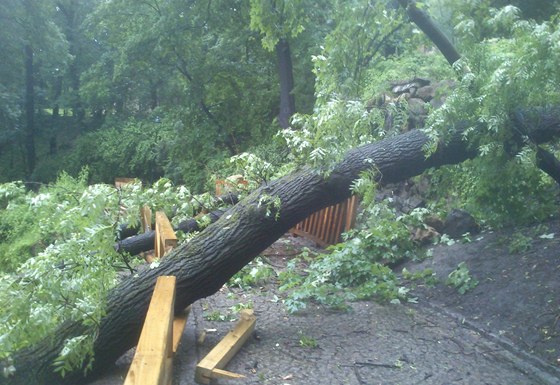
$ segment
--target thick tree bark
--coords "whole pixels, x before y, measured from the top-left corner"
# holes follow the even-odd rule
[[[343,161],[327,176],[311,169],[304,170],[272,182],[260,188],[231,209],[192,240],[179,246],[155,269],[146,270],[125,279],[110,293],[107,306],[107,315],[102,321],[95,347],[94,374],[113,364],[118,357],[135,344],[138,338],[156,278],[161,275],[173,275],[177,277],[176,311],[180,310],[197,300],[213,294],[232,276],[251,260],[293,226],[315,211],[345,199],[350,195],[350,184],[359,176],[360,172],[371,167],[370,159],[374,163],[381,183],[396,182],[421,173],[428,168],[462,161],[475,155],[458,138],[441,147],[427,159],[423,148],[429,139],[421,131],[412,131],[405,134],[349,151]],[[77,383],[81,373],[62,379],[52,372],[52,363],[66,338],[78,335],[83,332],[81,325],[64,325],[58,330],[57,335],[14,354],[15,375],[8,380],[0,378],[0,384],[42,384]],[[258,204],[265,195],[280,198],[279,220],[265,216],[266,208]]]
[[[328,176],[311,169],[302,170],[261,187],[231,209],[189,242],[178,246],[157,268],[144,270],[123,280],[108,296],[107,315],[103,318],[94,348],[95,358],[92,376],[112,365],[119,356],[136,343],[139,335],[156,279],[159,275],[173,275],[177,277],[176,311],[180,311],[195,301],[215,293],[235,273],[297,223],[315,211],[346,199],[350,194],[350,184],[365,170],[374,166],[379,183],[397,182],[422,173],[429,168],[459,163],[476,155],[461,139],[461,132],[457,132],[448,143],[440,144],[432,156],[426,157],[424,147],[431,140],[422,132],[416,130],[351,150]],[[62,347],[64,339],[83,334],[83,326],[76,324],[64,324],[58,329],[56,335],[13,354],[15,375],[8,379],[0,377],[0,384],[58,384],[83,382],[80,372],[63,379],[52,372],[52,362]],[[557,114],[554,119],[540,118],[537,122],[548,122],[532,128],[536,138],[548,138],[560,134],[560,121]],[[273,216],[267,216],[261,200],[266,196],[279,198],[281,203],[277,220]]]
[[[285,128],[289,128],[290,119],[295,112],[295,99],[293,93],[292,93],[294,85],[292,58],[289,43],[287,39],[280,39],[275,47],[278,61],[278,69],[280,89],[280,106],[278,120],[280,127]]]

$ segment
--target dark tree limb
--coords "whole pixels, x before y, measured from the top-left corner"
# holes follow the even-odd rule
[[[452,65],[461,58],[461,56],[446,35],[441,30],[425,11],[418,8],[415,1],[411,0],[398,0],[401,6],[405,8],[409,17],[432,41],[442,53],[450,65]]]
[[[538,167],[556,181],[560,186],[560,161],[550,152],[540,147],[538,147],[536,155],[537,167]]]
[[[136,255],[142,252],[152,250],[154,246],[155,231],[149,231],[142,234],[132,233],[133,230],[126,227],[121,229],[121,233],[128,234],[130,235],[114,244],[116,250],[123,253],[127,253],[131,255]],[[184,233],[189,233],[201,230],[196,219],[190,219],[181,222],[173,229],[176,231],[181,231]],[[217,198],[217,200],[229,205],[233,205],[239,201],[237,194],[229,193]],[[210,221],[212,223],[222,216],[225,211],[224,209],[218,209],[209,213]]]
[[[530,109],[518,109],[512,113],[513,127],[513,136],[518,146],[521,147],[525,145],[523,138],[524,134],[534,143],[541,143],[549,141],[558,135],[557,117],[560,112],[558,107],[549,107],[538,107]],[[405,8],[410,18],[431,40],[438,48],[451,66],[462,57],[449,39],[443,33],[436,24],[425,11],[418,9],[414,0],[398,0],[401,6]],[[536,154],[537,166],[539,168],[560,184],[560,162],[554,156],[554,155],[539,147]]]
[[[131,255],[136,255],[146,251],[153,250],[154,247],[155,231],[151,230],[144,233],[131,236],[119,241],[115,244],[115,248],[118,252],[127,253]],[[181,222],[173,229],[176,231],[181,231],[184,233],[189,233],[201,230],[196,219],[190,219]],[[215,210],[208,214],[212,223],[218,220],[223,214],[225,210],[218,209],[220,210]]]

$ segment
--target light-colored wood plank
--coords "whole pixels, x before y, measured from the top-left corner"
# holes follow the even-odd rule
[[[345,231],[348,231],[353,228],[355,223],[358,203],[357,200],[357,196],[353,196],[347,200],[347,213],[345,227]]]
[[[246,376],[228,371],[216,368],[212,370],[212,377],[215,378],[240,379],[243,378],[247,377]]]
[[[181,340],[182,335],[188,319],[191,310],[191,306],[188,306],[184,311],[184,312],[176,316],[173,321],[173,353],[176,353]]]
[[[219,371],[224,368],[231,359],[239,350],[252,333],[254,329],[256,321],[253,311],[249,309],[245,309],[240,312],[240,319],[233,330],[230,331],[207,355],[197,366],[195,374],[195,379],[198,383],[205,384],[210,384],[212,378],[228,373],[227,371]]]
[[[137,347],[135,355],[123,385],[170,385],[172,362],[172,329],[175,295],[175,276],[160,276],[157,280]]]
[[[169,251],[174,247],[176,247],[178,240],[173,229],[169,220],[163,211],[156,211],[156,231],[155,250],[157,258],[161,258]]]
[[[114,184],[116,188],[120,188],[124,185],[133,183],[137,180],[134,178],[129,178],[121,177],[119,178],[115,178],[115,182]]]
[[[152,228],[152,212],[150,208],[150,207],[145,205],[141,208],[140,212],[141,216],[141,220],[142,232],[144,233],[150,231]]]

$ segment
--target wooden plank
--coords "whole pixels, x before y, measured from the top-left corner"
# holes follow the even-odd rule
[[[292,228],[290,231],[294,234],[303,236],[311,240],[324,247],[325,246],[338,243],[341,240],[340,233],[348,231],[354,227],[358,203],[357,202],[357,197],[353,196],[346,201],[336,205],[330,206],[312,214]]]
[[[151,230],[152,228],[152,212],[150,208],[150,207],[145,205],[141,208],[140,212],[141,216],[141,220],[142,232],[145,233]]]
[[[191,310],[191,306],[188,306],[183,312],[175,317],[173,321],[173,353],[176,353],[181,340],[182,335],[188,319]]]
[[[319,237],[325,241],[327,240],[326,234],[327,234],[328,227],[332,218],[331,212],[332,210],[332,206],[329,206],[323,210],[323,216],[320,228],[319,229]]]
[[[245,309],[240,312],[240,319],[234,329],[229,332],[206,356],[196,367],[195,375],[195,379],[198,383],[205,384],[210,384],[212,378],[220,377],[237,378],[241,378],[239,374],[233,374],[233,376],[229,376],[227,371],[222,370],[232,358],[239,350],[254,330],[256,319],[251,309]]]
[[[342,205],[337,203],[334,208],[332,217],[329,228],[329,231],[327,235],[326,242],[330,244],[334,244],[337,243],[339,234],[339,224],[341,221],[341,214],[340,216]]]
[[[173,229],[169,220],[163,211],[156,211],[156,233],[155,248],[156,258],[161,258],[169,251],[174,247],[176,247],[178,240]]]
[[[134,183],[136,180],[135,178],[130,178],[118,177],[120,178],[115,178],[115,182],[114,184],[116,188],[120,188],[125,185],[128,184]]]
[[[343,204],[339,204],[338,207],[337,220],[333,236],[333,240],[331,244],[335,244],[341,241],[341,237],[340,236],[342,232],[344,220],[345,209],[345,205]]]
[[[176,279],[172,276],[162,276],[158,277],[137,347],[135,355],[123,385],[168,385],[171,381],[172,357],[172,325],[174,309]]]
[[[321,211],[317,212],[312,215],[310,224],[308,229],[307,232],[309,232],[311,235],[316,236],[316,230],[318,226],[320,219],[320,212]]]
[[[245,376],[243,375],[224,370],[216,368],[212,370],[212,377],[215,378],[240,379],[245,378]]]
[[[355,223],[358,203],[357,205],[357,198],[356,196],[352,196],[347,202],[347,213],[346,217],[345,230],[343,231],[348,231],[353,228]]]

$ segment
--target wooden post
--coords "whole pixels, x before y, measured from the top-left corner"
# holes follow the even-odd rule
[[[201,384],[210,384],[211,380],[218,377],[227,378],[244,378],[244,376],[236,373],[229,372],[223,369],[244,344],[253,331],[255,326],[256,320],[252,310],[246,309],[240,312],[240,319],[234,329],[229,332],[207,355],[196,367],[195,377],[195,381]]]
[[[182,313],[176,316],[173,321],[173,341],[172,350],[174,354],[177,352],[181,339],[182,335],[188,319],[191,310],[191,306],[188,306]]]
[[[178,241],[170,222],[163,211],[158,211],[156,214],[156,229],[154,250],[155,250],[155,258],[163,258],[172,248],[176,247]],[[180,314],[175,317],[173,321],[173,354],[177,351],[188,317],[190,313],[191,307],[189,306]]]
[[[161,258],[170,250],[177,245],[178,240],[172,227],[167,217],[163,211],[157,211],[156,214],[156,219],[155,250],[155,258]]]
[[[176,280],[174,276],[160,276],[157,280],[150,304],[133,360],[123,385],[170,385],[172,377],[171,373],[173,353],[172,330],[175,296],[175,284]]]
[[[356,218],[357,206],[358,206],[357,202],[357,198],[354,194],[347,202],[347,205],[346,218],[344,230],[346,232],[353,228],[355,223]]]
[[[149,206],[145,205],[141,208],[140,212],[141,216],[141,220],[142,232],[145,233],[151,230],[152,230],[152,212]]]

